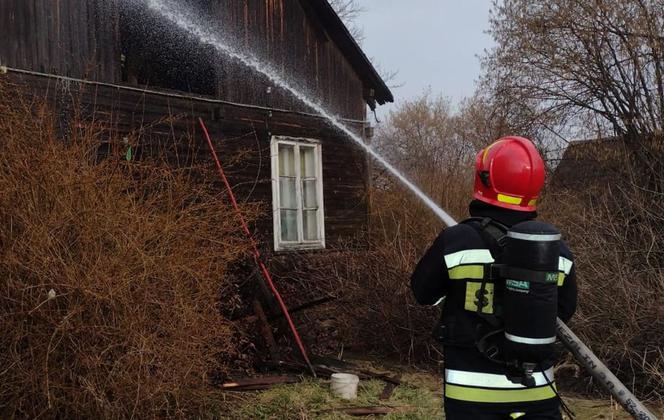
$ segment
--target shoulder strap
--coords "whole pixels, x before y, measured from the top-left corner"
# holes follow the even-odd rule
[[[505,242],[509,228],[506,226],[488,217],[482,218],[474,217],[465,220],[460,223],[468,224],[476,229],[483,239],[493,246],[490,246],[491,250],[500,253],[505,245]]]
[[[467,224],[474,228],[482,238],[488,248],[496,261],[500,262],[504,247],[504,242],[507,236],[508,228],[490,218],[469,218],[460,223]],[[494,314],[483,314],[480,307],[476,314],[494,327],[499,327],[503,322]],[[482,293],[486,285],[487,279],[499,276],[500,264],[492,264],[489,272],[485,272],[485,277],[482,283]],[[496,294],[493,299],[497,298]]]

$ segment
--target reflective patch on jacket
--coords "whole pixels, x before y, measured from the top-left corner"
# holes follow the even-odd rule
[[[489,264],[494,262],[492,255],[488,249],[470,249],[452,253],[444,256],[445,263],[448,270],[449,280],[478,279],[483,279],[485,272],[485,264]]]
[[[449,254],[444,256],[446,267],[447,265],[448,270],[461,265],[493,263],[495,261],[488,249],[469,249],[467,250],[463,250]]]
[[[494,284],[486,281],[487,270],[490,270],[491,264],[495,262],[491,253],[488,249],[467,249],[445,255],[445,264],[447,267],[447,273],[450,280],[466,280],[466,292],[464,304],[464,309],[471,312],[478,312],[486,314],[494,314],[493,302],[494,292]],[[481,282],[473,281],[474,280],[482,280]]]
[[[459,251],[445,255],[445,263],[448,270],[448,276],[450,280],[457,280],[466,281],[464,308],[471,312],[489,314],[494,314],[494,284],[486,280],[486,276],[491,264],[496,262],[488,249],[469,249]],[[481,280],[481,282],[473,281],[474,280]]]
[[[529,388],[512,382],[504,375],[496,374],[445,369],[445,396],[452,399],[471,402],[496,403],[513,403],[545,400],[557,397],[554,391],[555,383],[548,382],[553,379],[553,369],[551,368],[544,372],[534,372],[533,377],[537,386]]]
[[[570,273],[573,265],[572,261],[566,258],[561,256],[559,259],[559,265],[558,270],[559,270],[557,286],[562,287],[566,278]]]
[[[481,313],[490,314],[494,313],[494,283],[484,283],[484,289],[482,289],[482,282],[472,282],[468,281],[466,285],[466,293],[464,307],[467,310],[473,312],[479,312],[481,307]]]

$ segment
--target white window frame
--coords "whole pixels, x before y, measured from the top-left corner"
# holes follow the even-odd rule
[[[273,211],[274,239],[274,251],[303,250],[325,249],[324,201],[322,159],[322,149],[320,141],[314,139],[279,136],[271,136],[271,164]],[[283,241],[281,234],[281,216],[279,172],[279,145],[289,145],[294,147],[294,151],[296,186],[296,200],[298,204],[297,219],[297,241]],[[316,181],[316,186],[318,210],[317,212],[318,240],[312,241],[304,240],[304,235],[302,185],[302,180],[300,164],[300,146],[313,147],[315,151]]]

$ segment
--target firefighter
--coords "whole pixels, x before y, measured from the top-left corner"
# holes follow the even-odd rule
[[[537,201],[545,179],[543,159],[528,138],[506,136],[478,153],[476,163],[474,197],[469,206],[470,219],[442,231],[418,264],[411,278],[411,286],[417,301],[424,305],[435,305],[444,301],[438,337],[443,345],[445,406],[446,418],[450,420],[461,419],[561,419],[560,408],[561,401],[556,392],[553,375],[555,330],[556,316],[567,322],[576,310],[577,290],[572,254],[564,242],[526,242],[534,240],[552,241],[560,237],[554,227],[535,220]],[[521,268],[506,271],[500,263],[517,260],[524,267],[533,267],[540,263],[529,260],[554,259],[555,273],[543,273]],[[529,347],[529,363],[519,363],[519,347]],[[505,254],[510,239],[513,245],[510,259]],[[514,328],[527,332],[514,334]],[[506,326],[505,319],[512,323]]]

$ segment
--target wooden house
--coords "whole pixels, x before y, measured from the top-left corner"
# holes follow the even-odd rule
[[[51,101],[62,118],[63,132],[67,131],[66,117],[76,110],[111,132],[123,134],[136,157],[164,152],[174,164],[185,164],[193,155],[210,158],[195,119],[204,117],[223,159],[243,153],[229,173],[239,200],[265,203],[266,212],[255,228],[263,245],[278,253],[330,249],[368,227],[368,159],[364,152],[296,98],[264,76],[197,39],[138,0],[3,0],[0,4],[0,80],[20,84]],[[393,100],[392,94],[327,0],[178,0],[181,9],[195,14],[197,23],[267,63],[339,117],[357,134],[368,132],[367,109]],[[173,147],[163,146],[174,139]]]

